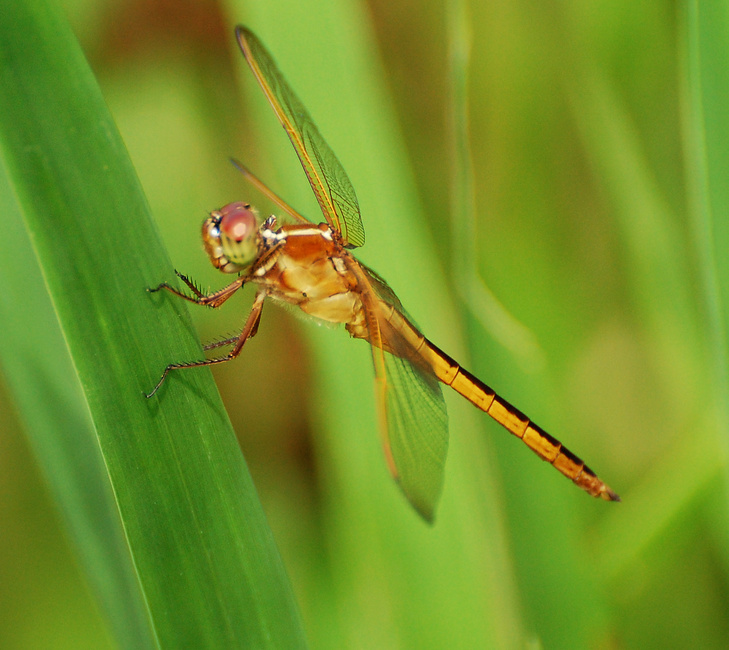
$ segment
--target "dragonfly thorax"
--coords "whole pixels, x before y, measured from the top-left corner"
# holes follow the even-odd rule
[[[222,271],[228,273],[237,273],[245,270],[258,258],[262,244],[260,220],[257,211],[248,204],[240,202],[235,202],[226,205],[219,210],[213,211],[203,224],[202,229],[202,237],[206,251],[213,265]]]

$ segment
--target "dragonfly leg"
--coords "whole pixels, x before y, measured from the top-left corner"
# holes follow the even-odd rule
[[[236,336],[217,341],[212,342],[202,346],[205,351],[222,347],[236,343],[239,339],[239,335]],[[258,327],[260,323],[260,316],[247,338],[247,340],[252,338],[256,335],[258,331]]]
[[[223,346],[227,344],[234,344],[234,346],[227,355],[217,358],[200,360],[196,361],[170,364],[165,368],[157,384],[149,394],[145,394],[147,398],[151,398],[158,390],[162,385],[170,371],[177,369],[198,367],[212,365],[227,362],[237,357],[240,353],[246,341],[257,333],[264,301],[266,297],[265,291],[259,291],[255,299],[252,307],[245,324],[239,336],[204,347],[206,350]]]
[[[203,345],[203,350],[207,351],[221,347],[234,344],[238,340],[239,336],[237,335],[223,340],[215,341]],[[249,338],[252,338],[254,336],[254,332],[250,334]]]
[[[176,271],[179,278],[186,284],[193,294],[192,296],[182,292],[165,282],[154,288],[147,289],[148,292],[153,293],[164,289],[183,299],[193,303],[214,308],[218,308],[234,294],[239,289],[245,284],[246,278],[242,277],[237,278],[234,282],[219,290],[209,294],[204,293],[186,276]]]

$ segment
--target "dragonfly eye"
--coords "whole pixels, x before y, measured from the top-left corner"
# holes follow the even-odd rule
[[[239,244],[249,238],[251,234],[257,232],[257,221],[256,214],[251,210],[251,206],[243,203],[232,203],[221,208],[220,213],[221,214],[220,227],[221,236],[234,243]]]
[[[239,272],[249,266],[258,257],[258,238],[259,222],[257,213],[250,205],[238,202],[228,204],[219,210],[212,212],[209,218],[203,223],[203,239],[206,250],[214,266],[225,272]]]

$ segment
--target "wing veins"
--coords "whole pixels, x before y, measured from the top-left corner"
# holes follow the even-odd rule
[[[356,247],[364,244],[364,230],[355,191],[342,165],[321,134],[301,101],[288,84],[269,53],[253,33],[243,26],[237,26],[236,33],[238,43],[255,77],[290,139],[327,223],[341,235],[347,247]]]

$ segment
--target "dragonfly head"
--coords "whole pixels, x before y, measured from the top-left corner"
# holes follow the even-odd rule
[[[235,202],[226,205],[219,210],[211,212],[209,217],[204,222],[202,228],[202,236],[206,252],[215,267],[226,273],[235,273],[243,271],[255,261],[259,254],[259,220],[258,213],[250,205],[239,202]]]

